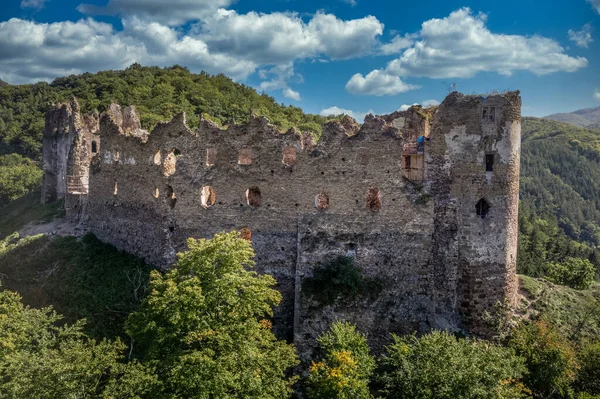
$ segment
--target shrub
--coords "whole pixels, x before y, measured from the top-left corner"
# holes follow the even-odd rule
[[[594,281],[596,271],[594,265],[589,260],[580,258],[567,258],[563,263],[549,263],[546,277],[554,283],[568,286],[575,289],[588,289]]]
[[[525,358],[528,373],[524,379],[525,384],[532,390],[536,397],[547,398],[561,397],[568,394],[575,379],[577,368],[574,350],[570,342],[555,329],[542,320],[531,323],[523,323],[515,330],[509,342],[509,346],[516,350],[517,354]]]
[[[26,194],[40,185],[43,172],[34,162],[28,159],[24,158],[17,154],[0,156],[0,206],[1,206]]]
[[[322,304],[333,304],[338,298],[345,301],[351,301],[363,296],[372,295],[377,295],[381,290],[381,285],[377,280],[364,277],[361,268],[354,264],[354,258],[345,256],[341,256],[336,258],[325,266],[315,268],[313,276],[304,280],[302,287],[303,291],[318,302]]]
[[[393,336],[394,342],[386,348],[386,352],[381,361],[381,370],[377,379],[382,394],[389,398],[426,399],[484,398],[518,398],[527,397],[527,391],[519,381],[525,369],[523,359],[515,355],[514,351],[488,342],[457,338],[447,332],[433,332],[422,337],[410,336],[401,337]]]
[[[366,399],[372,397],[369,391],[368,385],[375,366],[375,359],[370,355],[365,336],[355,330],[354,326],[346,322],[335,322],[326,333],[320,336],[318,340],[323,357],[321,361],[312,363],[308,380],[308,388],[307,392],[310,399]]]

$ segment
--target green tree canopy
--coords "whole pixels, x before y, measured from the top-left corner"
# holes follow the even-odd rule
[[[271,330],[272,307],[279,303],[281,296],[273,287],[276,283],[273,277],[246,270],[254,265],[254,253],[250,243],[240,238],[238,233],[222,233],[209,240],[188,240],[189,251],[178,254],[177,265],[163,276],[158,272],[152,272],[149,294],[138,311],[129,316],[127,331],[135,340],[143,360],[156,366],[159,376],[165,385],[164,397],[217,398],[285,398],[289,396],[294,379],[286,377],[286,371],[298,363],[292,346],[276,339]]]
[[[0,206],[1,206],[26,194],[32,190],[40,186],[42,175],[42,170],[32,161],[17,154],[10,154],[8,155],[0,156]]]

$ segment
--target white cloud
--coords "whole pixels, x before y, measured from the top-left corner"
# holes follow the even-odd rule
[[[353,94],[364,95],[373,95],[377,96],[394,95],[418,88],[418,86],[409,85],[405,83],[397,76],[392,75],[380,70],[375,70],[366,75],[356,74],[347,82],[346,87],[347,91]]]
[[[600,90],[596,89],[594,93],[594,98],[599,101],[600,101]]]
[[[331,14],[317,13],[306,23],[295,13],[280,13],[262,14],[254,12],[239,15],[236,11],[221,9],[195,27],[194,33],[205,41],[213,51],[224,52],[232,55],[250,58],[254,61],[263,64],[277,64],[289,62],[296,59],[313,58],[321,55],[334,59],[345,59],[360,56],[370,52],[377,44],[377,38],[383,33],[383,24],[371,16],[359,19],[344,21]]]
[[[379,52],[384,55],[389,55],[396,54],[400,53],[403,49],[410,47],[414,42],[416,35],[412,35],[407,34],[404,37],[397,35],[388,43],[381,45]]]
[[[375,114],[374,110],[370,110],[366,112],[357,112],[347,109],[342,108],[335,106],[324,109],[318,113],[322,116],[342,115],[343,114],[350,116],[360,123],[363,123],[366,115],[371,114]]]
[[[283,90],[283,93],[284,97],[295,100],[296,101],[301,101],[301,97],[299,92],[295,91],[288,87]]]
[[[392,95],[402,91],[398,90],[386,90],[385,83],[390,83],[394,79],[399,90],[400,77],[459,78],[469,78],[480,72],[495,72],[508,77],[515,71],[526,70],[541,75],[560,71],[573,72],[588,65],[588,60],[582,57],[572,57],[566,54],[563,47],[555,40],[537,36],[527,36],[496,34],[491,32],[486,26],[487,18],[485,14],[474,15],[469,8],[463,8],[451,13],[448,17],[441,19],[432,19],[423,23],[419,35],[420,39],[402,53],[400,57],[388,63],[385,69],[372,71],[365,77],[359,74],[353,76],[347,84],[349,91],[361,94]],[[350,90],[359,86],[368,86],[365,81],[373,80],[385,77],[384,84],[376,85],[381,89],[373,90]]]
[[[39,11],[40,10],[46,5],[44,4],[50,0],[22,0],[20,4],[20,7],[24,9],[27,8],[31,8]]]
[[[600,0],[587,0],[592,6],[596,11],[599,15],[600,13]]]
[[[588,48],[590,43],[593,42],[591,32],[592,28],[589,23],[583,26],[580,31],[569,30],[568,33],[569,40],[573,41],[578,47]]]
[[[411,106],[417,105],[421,105],[426,108],[433,106],[436,106],[440,104],[440,102],[436,100],[427,100],[420,103],[422,104],[416,103],[409,105],[405,104],[401,105],[398,111],[404,111],[408,110]]]
[[[345,3],[351,6],[351,7],[355,7],[358,3],[358,1],[356,0],[341,0]]]
[[[124,17],[135,16],[142,19],[162,23],[169,25],[179,25],[184,24],[189,21],[194,21],[199,20],[220,8],[230,6],[235,0],[126,0],[110,0],[106,6],[99,6],[88,4],[82,4],[77,7],[77,10],[85,14],[94,15],[118,15]]]
[[[251,61],[235,59],[225,54],[211,53],[203,41],[187,36],[180,37],[172,29],[156,23],[146,24],[136,19],[124,20],[124,31],[116,32],[111,25],[86,19],[75,22],[62,22],[43,24],[14,18],[8,21],[0,22],[0,78],[17,84],[41,80],[51,80],[58,76],[109,69],[121,69],[135,62],[146,64],[166,66],[177,64],[181,64],[198,71],[203,69],[213,73],[222,72],[236,78],[245,78],[256,70],[257,65]]]

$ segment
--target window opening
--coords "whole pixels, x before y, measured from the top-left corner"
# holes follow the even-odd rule
[[[493,171],[494,163],[494,154],[486,154],[485,156],[486,172],[491,172]]]
[[[158,187],[155,186],[154,197],[158,199],[160,195],[160,193]]]
[[[496,121],[495,120],[495,107],[491,107],[489,111],[489,120],[492,122]]]
[[[97,143],[96,141],[92,141],[91,150],[93,154],[97,153]]]
[[[366,198],[366,208],[367,208],[371,210],[379,210],[381,207],[381,195],[379,189],[375,188],[369,188]]]
[[[296,147],[290,146],[288,146],[283,149],[283,161],[282,159],[283,164],[288,165],[286,166],[291,166],[295,164],[297,156]]]
[[[490,205],[489,204],[484,198],[480,199],[476,205],[476,214],[482,218],[485,218],[488,213],[490,209]]]
[[[164,161],[163,166],[164,172],[164,176],[168,177],[173,175],[176,171],[177,156],[175,154],[175,150],[171,150],[171,151],[167,156]]]
[[[240,230],[240,237],[245,240],[251,241],[252,237],[252,231],[248,228],[245,227]]]
[[[160,165],[162,162],[162,158],[160,149],[158,149],[155,154],[153,160],[154,164],[156,165]]]
[[[175,207],[177,200],[176,196],[172,187],[173,186],[167,186],[166,191],[166,198],[169,205],[172,210]]]
[[[246,192],[246,198],[247,204],[253,207],[258,207],[261,205],[262,199],[261,192],[259,188],[255,186],[249,188]]]
[[[252,150],[247,148],[242,148],[239,153],[238,164],[241,165],[251,165],[252,163]]]
[[[411,157],[409,156],[405,156],[405,169],[407,169],[407,170],[411,168]]]
[[[488,110],[487,108],[483,108],[483,112],[482,117],[483,120],[487,120],[488,118]]]
[[[118,194],[118,183],[116,178],[114,181],[114,195],[117,196]]]
[[[207,148],[206,153],[206,160],[205,162],[206,166],[214,166],[216,162],[217,150],[216,148]]]
[[[357,247],[355,243],[346,243],[345,246],[346,256],[351,257],[356,257],[356,249]]]
[[[206,209],[214,205],[216,201],[216,193],[214,189],[210,186],[204,186],[201,191],[201,203],[202,207]]]
[[[317,209],[325,210],[329,208],[329,198],[328,194],[324,192],[320,192],[315,198],[315,205]]]

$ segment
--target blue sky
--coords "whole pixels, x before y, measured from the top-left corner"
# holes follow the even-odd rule
[[[426,2],[377,0],[110,0],[5,0],[0,13],[0,78],[13,84],[47,80],[66,74],[125,68],[133,62],[164,66],[181,63],[196,72],[203,69],[213,73],[224,73],[271,95],[281,102],[296,105],[312,113],[348,112],[360,120],[366,112],[390,113],[405,105],[441,101],[453,84],[464,93],[483,93],[495,90],[520,89],[524,100],[523,115],[541,116],[600,105],[600,0],[526,0],[480,1],[430,0]]]

